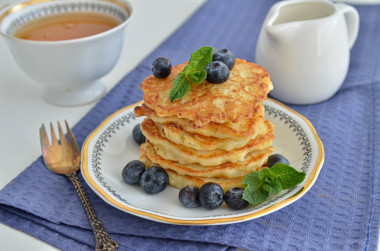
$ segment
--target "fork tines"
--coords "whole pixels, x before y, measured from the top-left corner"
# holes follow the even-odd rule
[[[45,148],[51,146],[62,144],[66,144],[69,143],[75,150],[79,151],[79,148],[74,136],[66,120],[65,119],[65,123],[67,132],[68,141],[67,141],[59,121],[57,121],[59,137],[59,142],[58,140],[55,133],[54,128],[52,123],[50,121],[50,127],[52,144],[50,144],[46,130],[44,124],[41,125],[40,129],[41,145]]]

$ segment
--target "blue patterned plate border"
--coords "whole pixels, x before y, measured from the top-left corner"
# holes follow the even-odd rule
[[[128,161],[139,158],[139,147],[133,140],[131,134],[133,127],[141,122],[143,118],[136,118],[133,113],[133,108],[143,102],[137,103],[117,111],[104,120],[86,139],[82,148],[82,159],[81,172],[89,186],[106,202],[119,209],[137,216],[156,221],[174,224],[197,225],[210,225],[234,223],[252,219],[274,212],[294,202],[300,198],[311,188],[318,176],[324,161],[324,151],[322,143],[311,123],[302,115],[273,99],[267,99],[264,103],[266,118],[274,124],[276,138],[273,144],[276,152],[281,153],[289,159],[293,167],[306,173],[306,177],[303,183],[293,188],[271,197],[265,202],[255,206],[251,206],[244,210],[238,211],[231,210],[225,205],[215,210],[208,210],[201,208],[189,209],[182,206],[178,200],[178,189],[169,187],[159,194],[155,195],[146,195],[139,186],[132,186],[124,183],[121,177],[121,171]]]

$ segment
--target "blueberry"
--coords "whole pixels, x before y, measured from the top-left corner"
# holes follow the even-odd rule
[[[152,68],[153,75],[157,78],[165,78],[170,75],[172,67],[171,63],[169,59],[165,57],[160,57],[154,60]]]
[[[207,209],[214,209],[219,207],[222,205],[223,201],[224,192],[220,185],[212,182],[208,182],[203,185],[200,189],[199,194],[199,199],[202,206]]]
[[[140,179],[140,184],[146,193],[151,194],[156,194],[162,191],[167,187],[169,180],[167,173],[163,168],[156,166],[152,166],[145,170]]]
[[[200,206],[199,195],[199,189],[195,187],[189,186],[185,186],[187,187],[182,188],[179,193],[179,199],[182,204],[186,207],[188,208],[192,208]]]
[[[138,143],[140,145],[146,141],[146,137],[143,134],[141,130],[140,124],[138,124],[134,126],[132,133],[134,139],[136,143]]]
[[[230,51],[226,49],[219,49],[221,50],[216,50],[213,54],[213,61],[220,61],[226,64],[230,71],[234,66],[235,64],[235,58],[234,54]]]
[[[145,170],[145,164],[138,160],[134,160],[132,161],[131,161],[126,165],[122,171],[122,177],[125,182],[129,184],[137,184],[140,180],[141,175],[142,175]]]
[[[279,154],[272,154],[274,155],[270,155],[267,162],[268,167],[270,168],[277,163],[283,163],[288,165],[290,164],[289,162],[283,155]]]
[[[207,77],[206,79],[209,83],[218,84],[225,82],[229,78],[230,72],[227,66],[227,65],[220,61],[214,61],[206,65],[205,69],[207,73]]]
[[[242,199],[242,197],[244,189],[243,189],[239,187],[234,187],[236,188],[232,188],[225,193],[224,199],[226,203],[230,208],[234,210],[238,210],[246,208],[248,206],[248,202]]]

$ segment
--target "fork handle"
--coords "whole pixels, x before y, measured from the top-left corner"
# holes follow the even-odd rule
[[[74,186],[86,212],[89,220],[93,229],[96,242],[96,251],[113,251],[118,249],[118,243],[114,241],[106,231],[100,221],[96,215],[84,190],[80,182],[75,173],[67,174],[66,175],[70,180]]]

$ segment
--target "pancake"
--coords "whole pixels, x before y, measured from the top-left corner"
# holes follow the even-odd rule
[[[232,188],[239,187],[245,188],[242,184],[242,179],[243,181],[244,177],[241,177],[233,179],[215,178],[210,178],[196,177],[185,175],[180,175],[173,171],[169,170],[167,170],[167,171],[169,178],[169,183],[170,185],[179,189],[182,189],[183,187],[190,186],[201,188],[203,184],[210,182],[213,182],[219,184],[222,188],[224,192],[226,192]]]
[[[244,177],[238,177],[233,179],[219,178],[196,177],[187,175],[180,175],[174,171],[167,169],[167,173],[169,177],[169,184],[174,187],[181,189],[187,186],[191,186],[199,188],[204,184],[208,182],[213,182],[218,184],[222,187],[225,192],[232,188],[236,187],[240,187],[245,188],[241,183]],[[144,155],[139,158],[145,165],[150,166],[157,165],[152,162]]]
[[[163,158],[156,153],[152,144],[148,141],[142,145],[140,151],[141,151],[141,155],[145,155],[151,162],[165,169],[169,169],[176,172],[180,175],[185,175],[201,177],[231,178],[235,178],[244,176],[250,173],[250,172],[260,170],[266,162],[268,157],[273,151],[273,147],[269,147],[263,150],[251,152],[247,154],[245,160],[240,162],[233,163],[229,162],[216,166],[212,166],[206,167],[196,164],[186,164],[188,165],[181,164],[175,161],[167,160]]]
[[[141,130],[146,137],[154,146],[156,153],[165,159],[176,161],[182,164],[190,164],[197,163],[203,166],[214,166],[222,164],[226,162],[233,162],[244,161],[245,156],[250,152],[255,151],[262,150],[270,147],[274,138],[274,127],[270,122],[265,120],[264,122],[266,129],[263,134],[259,135],[253,139],[252,139],[244,146],[230,151],[220,150],[197,150],[174,143],[166,138],[151,119],[145,119],[141,124]]]
[[[249,118],[238,123],[233,123],[227,122],[222,124],[214,122],[210,122],[210,123],[203,126],[199,126],[195,125],[192,121],[186,119],[182,119],[174,116],[159,117],[156,112],[151,109],[144,104],[141,105],[134,108],[134,112],[136,117],[145,116],[151,119],[157,123],[174,123],[182,127],[186,132],[201,134],[201,135],[219,138],[240,139],[251,138],[255,137],[258,133],[258,128],[260,124],[264,123],[264,118],[265,110],[262,104],[258,105],[255,110],[255,115]]]
[[[163,136],[175,143],[191,148],[198,150],[214,150],[219,149],[228,151],[232,150],[236,148],[240,148],[247,144],[250,140],[256,137],[256,134],[250,137],[246,137],[241,139],[230,139],[226,138],[222,139],[214,137],[210,137],[195,133],[191,133],[186,131],[180,126],[176,124],[172,123],[165,123],[163,124],[159,123],[155,123],[159,130],[163,132]],[[267,129],[264,123],[259,125],[258,130],[260,134]]]
[[[149,76],[140,84],[144,94],[143,98],[146,105],[157,113],[159,117],[173,116],[190,120],[196,125],[203,126],[211,122],[222,123],[236,123],[251,117],[255,114],[257,105],[262,103],[266,98],[269,91],[273,88],[270,79],[270,75],[263,67],[242,59],[236,59],[234,68],[231,70],[229,79],[224,84],[212,84],[205,81],[197,85],[191,85],[191,89],[183,98],[176,100],[172,103],[169,99],[169,94],[173,86],[173,81],[182,70],[186,64],[178,65],[173,67],[171,73],[167,78],[159,79],[153,76]]]

